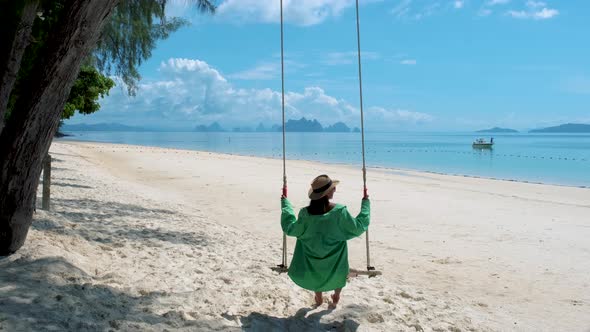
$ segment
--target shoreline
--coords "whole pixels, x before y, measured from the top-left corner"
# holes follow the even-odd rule
[[[373,169],[377,170],[397,172],[417,173],[413,175],[428,174],[433,174],[443,176],[459,177],[468,178],[520,183],[571,188],[590,189],[590,185],[580,185],[533,181],[510,178],[491,177],[458,173],[450,173],[406,168],[401,168],[385,166],[367,166],[367,169]],[[77,139],[63,139],[59,138],[56,142],[70,142],[89,143],[137,146],[142,147],[156,148],[174,150],[190,151],[223,155],[259,158],[274,160],[282,160],[282,157],[275,157],[263,156],[251,154],[227,153],[223,152],[203,150],[169,147],[163,147],[159,146],[122,143],[103,142]],[[342,162],[329,162],[307,159],[291,158],[287,158],[286,161],[301,161],[319,163],[329,165],[336,165],[352,167],[356,167],[361,170],[362,164],[353,164]]]

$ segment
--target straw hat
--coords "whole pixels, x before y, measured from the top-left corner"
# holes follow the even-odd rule
[[[308,195],[311,200],[315,200],[319,199],[323,197],[333,188],[341,181],[330,179],[328,175],[320,175],[313,180],[311,184],[311,188],[309,190]]]

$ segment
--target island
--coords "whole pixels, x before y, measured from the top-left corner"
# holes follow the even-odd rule
[[[590,133],[590,124],[579,124],[567,123],[569,124],[564,124],[557,126],[550,127],[539,129],[530,130],[529,133]]]
[[[316,119],[312,120],[307,120],[304,116],[299,120],[293,120],[291,119],[286,122],[285,127],[285,131],[290,132],[323,132],[323,127]]]
[[[208,126],[204,125],[199,125],[195,127],[194,131],[199,132],[223,132],[225,131],[216,121]]]
[[[341,122],[338,122],[334,124],[325,128],[324,131],[327,132],[350,132],[351,130],[345,123]]]
[[[341,122],[337,122],[332,125],[328,126],[324,128],[319,121],[315,119],[309,120],[304,117],[298,120],[290,119],[286,122],[285,127],[285,132],[351,132],[351,130],[345,123]],[[282,126],[278,125],[273,125],[271,131],[282,131]],[[257,131],[264,131],[265,127],[261,124],[257,127]]]
[[[513,129],[496,127],[493,127],[493,128],[481,130],[475,131],[478,133],[518,133],[518,131]]]

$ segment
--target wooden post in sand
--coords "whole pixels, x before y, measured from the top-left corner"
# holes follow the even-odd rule
[[[50,209],[50,196],[51,174],[51,158],[50,154],[47,154],[43,162],[43,182],[42,205],[42,209],[49,211]]]

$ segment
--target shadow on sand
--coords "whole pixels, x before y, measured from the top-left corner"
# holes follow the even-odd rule
[[[189,244],[193,246],[204,246],[208,244],[207,237],[204,232],[198,230],[190,229],[185,232],[169,230],[159,226],[172,221],[180,217],[177,213],[168,210],[158,209],[148,209],[142,206],[109,201],[108,202],[89,199],[52,199],[53,210],[59,213],[75,224],[75,227],[66,227],[50,219],[37,218],[31,227],[35,229],[69,235],[78,235],[91,242],[108,243],[120,242],[124,240],[138,241],[155,240],[177,244]]]
[[[12,261],[7,258],[0,259],[0,326],[10,331],[25,330],[107,330],[119,326],[124,322],[131,323],[138,322],[157,324],[166,320],[162,317],[142,310],[150,304],[153,299],[132,296],[108,286],[90,284],[92,279],[81,270],[58,256],[33,260],[22,258]]]
[[[360,324],[353,320],[348,318],[338,319],[331,319],[330,321],[322,322],[322,317],[334,311],[331,309],[327,309],[306,315],[315,308],[303,308],[298,310],[296,314],[290,317],[276,317],[260,313],[254,312],[245,317],[240,317],[243,331],[352,331],[357,331]]]
[[[186,320],[178,309],[171,305],[169,312],[161,306],[162,299],[174,294],[152,292],[142,295],[133,295],[107,285],[96,284],[96,280],[74,265],[59,257],[51,257],[36,259],[2,257],[0,261],[0,330],[6,331],[160,331],[181,329],[185,331],[216,330],[237,330],[238,327],[228,326],[228,321],[222,318],[207,317],[207,319]],[[158,309],[161,313],[155,313]]]

